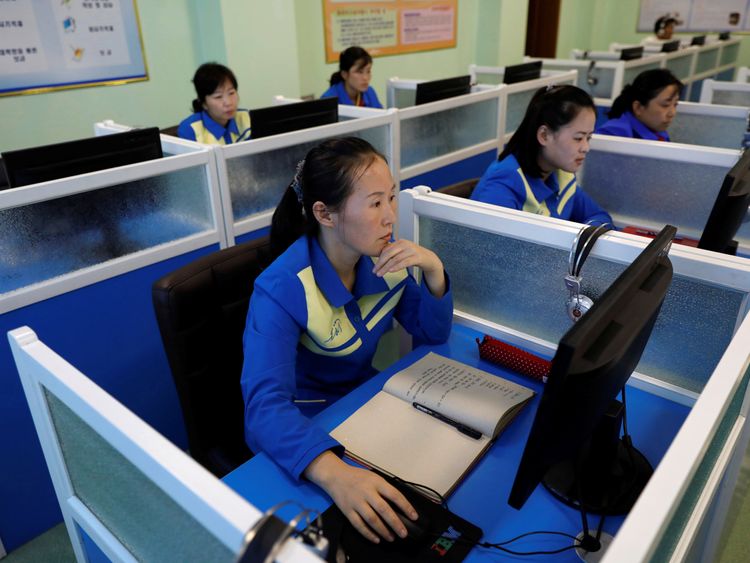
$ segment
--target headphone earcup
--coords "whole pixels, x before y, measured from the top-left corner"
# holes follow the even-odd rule
[[[593,305],[592,299],[587,296],[582,294],[569,297],[566,302],[566,307],[569,318],[574,322],[577,322]]]

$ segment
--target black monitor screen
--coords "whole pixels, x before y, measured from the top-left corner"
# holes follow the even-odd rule
[[[747,214],[750,203],[750,150],[746,150],[738,161],[726,175],[712,208],[698,244],[698,248],[731,254],[736,254],[737,243],[732,240]]]
[[[538,79],[541,75],[542,65],[542,61],[535,61],[533,62],[525,63],[516,65],[506,66],[503,76],[503,82],[506,84],[511,84],[529,80]]]
[[[706,39],[706,35],[699,35],[697,36],[693,36],[691,41],[691,45],[705,45]]]
[[[250,110],[251,130],[251,138],[255,139],[338,122],[338,99],[333,97]]]
[[[729,40],[731,36],[730,37],[730,32],[726,31],[728,32],[721,32],[718,37],[718,39],[722,41]]]
[[[416,89],[415,105],[419,105],[444,99],[470,93],[471,89],[471,81],[469,75],[455,77],[425,82],[418,83]]]
[[[643,56],[644,46],[637,46],[635,47],[630,47],[622,49],[620,53],[620,60],[630,60],[640,58]]]
[[[163,157],[158,128],[154,127],[48,145],[4,152],[2,155],[10,187],[18,187],[135,163]]]
[[[669,41],[662,44],[661,52],[673,52],[679,50],[680,46],[680,39],[677,40]]]
[[[633,478],[641,468],[631,445],[624,457],[621,451],[623,444],[619,433],[617,405],[623,405],[615,400],[640,360],[672,278],[672,266],[667,254],[676,229],[667,225],[610,286],[591,308],[560,340],[508,501],[511,506],[520,509],[541,481],[561,501],[599,513],[617,513],[627,512],[650,475],[648,470],[643,478]],[[621,479],[615,485],[627,488],[627,494],[611,490],[610,471],[620,472]],[[588,480],[593,473],[600,479],[606,474],[604,494],[595,488],[602,485],[594,479]],[[604,450],[595,448],[595,437],[608,436]],[[618,454],[619,466],[604,454]],[[618,505],[602,507],[604,498]]]

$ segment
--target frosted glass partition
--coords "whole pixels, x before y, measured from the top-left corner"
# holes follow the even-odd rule
[[[733,105],[746,107],[750,107],[750,83],[740,82],[731,82],[717,81],[712,79],[708,79],[703,81],[700,100],[702,103],[728,105]]]
[[[533,348],[540,342],[552,347],[570,326],[564,305],[567,294],[563,281],[567,266],[570,245],[581,225],[434,193],[420,195],[419,188],[402,193],[400,222],[403,237],[413,239],[436,252],[450,272],[457,319],[473,319],[475,324],[490,323],[496,330]],[[675,274],[656,326],[637,371],[667,386],[694,392],[700,392],[732,338],[739,322],[747,313],[750,290],[750,261],[674,245],[670,252]],[[648,239],[613,232],[600,240],[583,268],[583,292],[596,300],[616,277],[648,243]],[[712,315],[705,315],[706,303],[712,303]]]
[[[223,195],[224,213],[229,239],[270,225],[272,214],[293,176],[298,162],[303,159],[309,150],[325,139],[344,136],[353,136],[365,139],[387,157],[394,178],[398,183],[398,164],[394,126],[397,116],[396,110],[370,110],[372,116],[352,119],[340,123],[312,128],[226,146],[215,147],[219,177]]]
[[[630,225],[656,228],[668,223],[677,226],[681,235],[699,239],[725,175],[738,158],[740,152],[727,149],[682,145],[595,135],[589,153],[578,176],[587,193],[611,214],[619,227]],[[742,247],[748,247],[750,239],[738,239]]]
[[[709,104],[686,102],[680,102],[677,113],[669,129],[669,134],[672,142],[733,149],[740,149],[743,145],[748,128],[748,115],[750,111],[747,107],[731,106],[721,106]]]
[[[718,45],[712,45],[714,46],[709,46],[699,49],[695,65],[695,74],[710,73],[718,66],[720,50]]]
[[[543,60],[543,71],[567,71],[574,70],[578,72],[576,85],[589,93],[594,98],[611,99],[616,96],[614,91],[618,70],[618,65],[622,64],[617,61],[592,61],[569,59],[553,59],[524,57],[524,63],[536,60]]]
[[[420,220],[419,242],[438,254],[450,273],[456,309],[550,342],[557,342],[571,326],[564,305],[567,294],[562,278],[567,268],[568,250],[481,231],[471,227],[464,227],[443,221],[424,218]],[[730,341],[747,292],[718,287],[676,274],[651,338],[638,367],[638,372],[691,391],[699,392]],[[583,275],[583,292],[595,301],[625,268],[622,263],[597,258],[587,260]],[[706,303],[713,303],[711,317],[704,314]]]
[[[663,64],[662,58],[660,56],[659,59],[651,62],[645,62],[642,64],[630,66],[626,62],[623,75],[623,86],[634,81],[637,76],[642,72],[653,69],[662,68]]]
[[[664,67],[671,71],[674,75],[684,83],[688,83],[692,80],[691,76],[693,71],[693,66],[697,51],[696,47],[692,47],[675,52],[664,54]]]
[[[45,399],[51,415],[74,494],[82,500],[86,506],[123,545],[140,561],[224,561],[228,563],[234,561],[234,554],[203,527],[189,514],[56,397],[45,389]]]
[[[722,44],[722,46],[719,63],[722,66],[736,64],[740,50],[740,40],[736,40]]]
[[[45,298],[166,258],[168,254],[217,243],[225,245],[215,164],[212,151],[198,148],[195,152],[115,168],[33,185],[0,191],[0,312],[34,301],[30,294],[43,290]],[[76,274],[75,282],[68,274]]]

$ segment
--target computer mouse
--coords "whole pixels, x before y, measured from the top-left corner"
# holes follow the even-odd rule
[[[397,540],[407,541],[414,543],[419,542],[427,537],[430,527],[430,523],[429,519],[424,513],[424,511],[418,514],[417,520],[412,520],[402,512],[400,508],[393,503],[389,502],[391,507],[404,525],[407,531],[407,535],[404,539],[396,536]]]

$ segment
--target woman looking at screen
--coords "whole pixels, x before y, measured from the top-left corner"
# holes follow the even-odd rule
[[[489,166],[472,193],[471,199],[537,214],[592,224],[612,223],[611,217],[578,185],[575,173],[583,163],[589,150],[589,144],[595,123],[595,106],[590,96],[580,88],[570,85],[553,85],[539,89],[532,98],[522,121],[496,162]]]
[[[609,120],[597,129],[595,133],[600,134],[650,140],[671,141],[667,130],[676,115],[682,83],[667,69],[652,69],[640,73],[631,84],[626,85],[619,96],[615,100],[608,114]]]
[[[352,105],[364,107],[379,108],[383,107],[379,100],[375,91],[370,85],[373,59],[366,50],[357,46],[352,46],[341,52],[339,59],[339,70],[332,74],[330,80],[330,88],[322,94],[321,98],[330,97],[337,97],[341,105]]]
[[[386,499],[408,517],[416,519],[416,511],[399,491],[373,472],[344,463],[342,446],[309,418],[377,373],[371,363],[381,336],[392,327],[393,317],[422,344],[446,342],[452,327],[452,297],[442,263],[432,251],[404,239],[393,239],[397,208],[397,189],[385,160],[368,142],[357,138],[328,139],[308,152],[272,217],[271,249],[279,257],[257,278],[249,307],[244,337],[244,359],[241,383],[245,404],[245,438],[252,451],[266,453],[294,479],[308,479],[325,490],[357,530],[373,542],[394,539],[393,532],[404,538],[407,530]],[[419,286],[405,268],[415,266],[421,269],[424,282]]]
[[[232,71],[225,66],[217,63],[204,63],[196,70],[193,80],[197,96],[192,103],[194,113],[182,121],[178,127],[178,137],[212,145],[227,145],[249,138],[250,128],[250,118],[248,110],[238,108],[239,100],[237,80]]]

